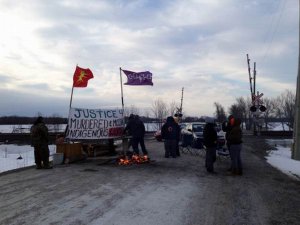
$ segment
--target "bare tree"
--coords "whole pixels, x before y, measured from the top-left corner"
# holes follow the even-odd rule
[[[289,90],[286,90],[285,92],[281,94],[282,105],[283,109],[282,107],[283,114],[287,121],[287,124],[289,128],[290,131],[292,127],[293,129],[294,121],[295,112],[295,108],[296,94]]]
[[[129,106],[131,107],[125,107],[124,112],[125,112],[125,116],[127,117],[131,114],[139,115],[140,111],[136,106],[132,105]]]
[[[239,118],[244,122],[246,122],[249,117],[249,108],[247,99],[246,99],[242,97],[238,97],[240,98],[236,98],[236,103],[230,106],[229,111],[230,114],[237,118]],[[243,128],[243,124],[242,122],[242,126]]]
[[[172,101],[169,105],[169,110],[168,108],[169,114],[170,115],[174,115],[176,113],[177,107],[175,101]]]
[[[230,106],[228,111],[230,112],[228,113],[232,115],[236,118],[242,118],[242,115],[238,105],[236,104],[234,104]]]
[[[274,113],[276,117],[276,118],[280,119],[282,125],[282,129],[285,130],[283,116],[284,118],[283,107],[283,103],[282,96],[278,96],[274,101]]]
[[[168,113],[167,106],[165,102],[160,99],[156,99],[152,104],[152,111],[155,119],[156,118],[158,121],[158,129],[162,129],[161,128],[163,121],[166,117]]]
[[[217,122],[221,123],[225,121],[226,120],[226,116],[224,108],[220,103],[214,102],[214,104],[216,108],[215,114]]]
[[[249,110],[247,107],[246,99],[242,97],[240,97],[236,99],[237,105],[240,112],[239,113],[240,116],[239,117],[241,120],[245,122],[247,119],[247,113]],[[243,128],[243,124],[242,122],[242,126]]]
[[[269,118],[273,115],[274,115],[275,112],[276,100],[272,98],[264,98],[263,102],[265,103],[263,104],[266,108],[266,109],[263,115],[264,117],[265,125],[265,129],[268,130],[268,126]]]

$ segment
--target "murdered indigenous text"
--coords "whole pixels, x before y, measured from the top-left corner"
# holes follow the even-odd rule
[[[123,110],[119,109],[89,109],[71,108],[69,113],[68,126],[67,138],[72,140],[87,139],[100,139],[113,138],[122,136],[123,132],[124,123]]]

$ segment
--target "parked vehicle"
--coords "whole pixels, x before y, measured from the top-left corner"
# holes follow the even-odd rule
[[[205,126],[205,122],[192,122],[194,123],[190,123],[186,124],[186,127],[181,130],[181,145],[184,146],[190,146],[193,148],[199,148],[197,149],[203,148],[203,131]],[[226,151],[225,143],[226,143],[224,134],[222,131],[218,132],[219,131],[217,127],[216,126],[216,130],[218,134],[217,147],[218,150],[222,150]]]
[[[203,148],[203,131],[205,124],[204,122],[195,122],[191,123],[187,123],[186,127],[181,130],[181,142],[182,146],[187,146],[189,145],[194,148]]]
[[[158,141],[162,141],[161,130],[157,130],[154,134],[154,138]]]

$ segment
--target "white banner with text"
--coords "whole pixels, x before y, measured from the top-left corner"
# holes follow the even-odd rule
[[[68,121],[68,125],[66,138],[73,140],[85,140],[104,139],[115,138],[119,137],[123,135],[124,123],[124,115],[122,109],[90,109],[74,108],[70,108]]]

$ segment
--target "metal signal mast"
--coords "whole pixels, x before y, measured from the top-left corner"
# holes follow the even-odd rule
[[[181,99],[181,103],[179,109],[178,107],[175,115],[175,117],[177,117],[181,118],[182,116],[183,102],[183,97],[184,87],[182,87]]]
[[[259,119],[259,111],[263,113],[266,109],[266,108],[263,104],[263,100],[262,102],[261,98],[263,95],[263,93],[259,93],[258,90],[256,95],[256,62],[254,62],[253,76],[253,78],[251,74],[250,61],[248,54],[247,55],[248,72],[249,76],[250,90],[251,94],[252,106],[251,105],[250,110],[253,114],[254,126],[254,132],[255,136],[257,133],[256,126],[258,121],[260,121]],[[259,110],[258,112],[258,108]]]

